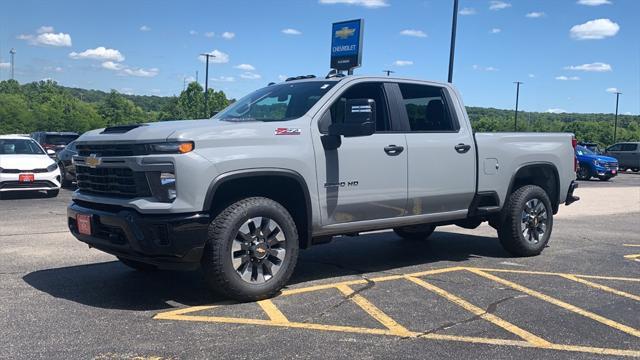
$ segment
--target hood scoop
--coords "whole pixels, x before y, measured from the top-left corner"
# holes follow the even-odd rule
[[[148,124],[134,124],[130,125],[125,125],[109,127],[105,128],[101,133],[102,134],[119,134],[126,133],[134,129],[142,126],[146,126]]]

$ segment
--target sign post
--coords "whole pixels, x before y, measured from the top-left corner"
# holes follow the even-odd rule
[[[330,66],[338,72],[347,70],[349,75],[353,74],[353,69],[361,66],[362,54],[362,43],[364,23],[363,19],[351,20],[333,23],[332,28],[331,57]]]

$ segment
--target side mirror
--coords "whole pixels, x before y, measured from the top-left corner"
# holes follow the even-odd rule
[[[51,156],[55,156],[56,154],[56,152],[55,151],[51,149],[47,149],[46,151],[47,155]]]
[[[329,136],[339,136],[341,135],[347,137],[368,136],[375,133],[376,123],[376,104],[374,100],[370,99],[353,99],[345,101],[344,122],[331,124],[328,128]]]

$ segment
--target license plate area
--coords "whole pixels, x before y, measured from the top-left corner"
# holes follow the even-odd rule
[[[79,233],[85,235],[91,235],[92,233],[91,220],[91,215],[81,214],[76,214],[76,222],[77,228]]]
[[[33,183],[35,179],[34,174],[19,174],[19,176],[18,181],[21,183]]]

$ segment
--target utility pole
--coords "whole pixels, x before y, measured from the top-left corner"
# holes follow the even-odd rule
[[[517,124],[518,114],[519,96],[519,89],[521,84],[523,84],[523,82],[517,81],[515,82],[513,82],[517,85],[516,96],[515,115],[514,126],[514,131],[517,131]]]
[[[450,54],[449,65],[448,78],[448,82],[452,84],[453,76],[453,70],[454,60],[455,46],[456,32],[457,26],[458,4],[458,0],[454,0],[453,14],[452,25],[451,37]]]
[[[395,71],[391,70],[383,70],[383,73],[386,73],[387,78],[389,76],[390,76],[391,73],[395,73]]]
[[[617,127],[618,113],[619,97],[622,93],[618,91],[615,92],[616,96],[616,106],[614,124],[614,130],[613,143],[617,142],[616,141],[617,135]]]
[[[209,118],[208,105],[208,79],[209,59],[211,57],[215,57],[214,55],[207,53],[199,55],[204,56],[206,57],[205,84],[205,89],[204,98],[205,102],[204,106],[205,112],[205,118]]]
[[[15,56],[16,52],[15,48],[13,48],[10,50],[11,60],[11,80],[14,80],[15,78]]]

